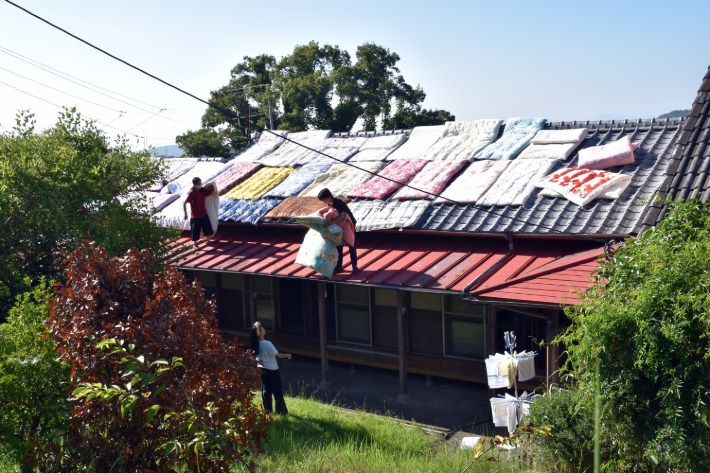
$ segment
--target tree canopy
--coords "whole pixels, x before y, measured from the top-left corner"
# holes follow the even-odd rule
[[[33,115],[26,113],[20,114],[14,129],[0,136],[0,219],[4,227],[0,235],[0,265],[4,268],[0,278],[0,320],[16,294],[23,291],[25,278],[60,277],[62,270],[62,260],[80,241],[89,240],[102,244],[112,254],[120,254],[132,247],[147,248],[159,251],[165,238],[170,232],[151,224],[149,210],[134,192],[151,186],[161,175],[160,165],[145,153],[132,153],[125,141],[119,141],[112,145],[103,133],[73,110],[65,110],[54,127],[42,132],[35,131]]]
[[[406,82],[397,65],[400,59],[398,54],[373,43],[366,43],[357,47],[354,63],[350,53],[334,45],[322,45],[312,41],[305,45],[297,45],[291,53],[278,60],[273,56],[265,54],[254,57],[246,57],[232,69],[229,82],[211,93],[210,102],[217,107],[208,107],[203,116],[201,129],[187,132],[176,138],[187,154],[224,156],[227,150],[238,150],[248,141],[253,130],[248,121],[255,123],[258,129],[269,127],[272,121],[275,128],[291,131],[303,131],[309,129],[328,129],[338,132],[348,132],[359,122],[364,130],[391,129],[439,123],[456,118],[445,110],[422,110],[421,105],[426,96],[421,86],[413,86]],[[232,116],[228,116],[217,108],[228,110]]]
[[[600,284],[587,292],[582,304],[567,311],[574,323],[561,338],[567,348],[570,371],[578,381],[579,400],[588,406],[596,394],[602,397],[602,441],[609,471],[706,471],[710,450],[710,301],[710,203],[689,201],[675,206],[659,227],[645,232],[638,239],[626,241],[601,267],[598,277]]]

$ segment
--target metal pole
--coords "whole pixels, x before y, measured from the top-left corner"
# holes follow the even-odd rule
[[[319,323],[320,350],[321,364],[321,381],[318,389],[329,389],[330,385],[328,361],[326,342],[327,335],[326,324],[326,308],[325,304],[326,298],[326,292],[325,283],[321,282],[317,283],[318,289],[318,301]]]
[[[397,304],[398,340],[399,370],[400,388],[400,392],[397,399],[397,402],[403,403],[407,402],[409,398],[408,394],[407,363],[407,356],[406,317],[406,306],[404,302],[404,295],[402,291],[397,291]]]

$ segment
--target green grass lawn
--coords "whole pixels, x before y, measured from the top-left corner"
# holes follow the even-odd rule
[[[275,416],[264,452],[257,460],[259,472],[309,473],[313,472],[378,473],[430,472],[434,473],[463,472],[499,472],[504,473],[521,471],[520,462],[503,460],[491,461],[489,455],[470,466],[474,456],[470,450],[464,451],[447,443],[442,435],[429,432],[423,428],[394,419],[364,412],[344,410],[315,400],[296,398],[287,398],[289,416]],[[0,473],[20,472],[19,464],[7,455],[0,446]],[[235,466],[235,472],[243,471],[239,466]]]
[[[270,438],[264,453],[258,460],[260,472],[292,472],[296,473],[315,472],[391,473],[404,472],[463,472],[473,460],[472,451],[462,451],[446,443],[442,436],[431,434],[416,426],[411,426],[399,421],[359,411],[355,412],[342,410],[317,401],[297,398],[288,398],[287,402],[290,412],[288,416],[277,416],[269,434]],[[481,460],[469,468],[466,472],[507,472],[520,471],[520,464],[516,462]]]

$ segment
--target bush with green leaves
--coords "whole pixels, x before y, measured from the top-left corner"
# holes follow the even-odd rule
[[[44,131],[36,131],[33,114],[21,113],[13,130],[0,134],[0,221],[3,226],[0,238],[0,320],[2,320],[17,294],[27,289],[22,283],[26,275],[35,280],[43,275],[61,281],[63,269],[62,259],[82,241],[94,241],[103,246],[112,254],[123,254],[132,247],[146,248],[158,255],[167,237],[172,231],[155,226],[150,217],[151,206],[135,191],[147,189],[162,176],[160,164],[145,153],[133,153],[126,141],[111,142],[93,122],[83,119],[75,110],[65,109],[54,126]]]
[[[672,206],[670,213],[657,228],[646,231],[639,238],[627,240],[610,258],[603,262],[597,276],[598,284],[587,291],[582,304],[570,308],[567,312],[574,324],[558,339],[567,347],[568,370],[577,378],[577,402],[589,408],[598,392],[602,403],[602,437],[605,467],[612,471],[707,471],[710,454],[710,273],[710,203],[689,201]]]
[[[56,347],[48,334],[45,322],[49,313],[47,298],[52,294],[48,282],[42,279],[33,290],[19,296],[5,323],[0,324],[0,407],[0,441],[26,466],[33,464],[32,453],[34,446],[41,444],[56,444],[68,428],[69,405],[67,399],[67,384],[69,380],[69,373],[66,365],[57,360]]]
[[[537,426],[544,427],[548,430],[549,435],[533,435],[534,465],[539,471],[556,471],[562,473],[572,473],[582,471],[591,471],[593,463],[593,439],[594,429],[592,412],[588,405],[577,402],[577,393],[573,390],[553,389],[544,395],[536,397],[535,401],[531,406],[530,414],[528,421]]]

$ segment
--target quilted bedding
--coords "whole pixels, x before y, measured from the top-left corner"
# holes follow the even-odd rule
[[[446,161],[433,161],[428,163],[421,172],[412,179],[407,186],[400,190],[393,198],[400,200],[412,200],[421,199],[432,200],[442,192],[451,178],[461,170],[469,161],[463,160],[448,160]]]
[[[193,168],[197,161],[197,158],[153,158],[162,163],[164,167],[166,175],[165,176],[165,182],[173,181]],[[161,191],[164,186],[164,181],[160,180],[154,183],[148,190],[157,192]]]
[[[475,121],[459,122],[446,122],[444,131],[441,138],[425,151],[423,158],[431,160],[471,160],[475,154],[495,140],[498,135],[502,121],[497,119],[484,119]]]
[[[195,177],[200,177],[203,183],[207,183],[231,165],[231,163],[224,163],[217,161],[199,161],[187,172],[168,184],[160,191],[164,193],[174,193],[179,194],[192,187],[192,179]]]
[[[337,246],[342,242],[342,229],[337,225],[329,223],[321,217],[315,216],[296,217],[296,221],[308,227],[309,229],[299,250],[295,262],[310,268],[324,275],[329,278],[332,277],[338,258]]]
[[[357,152],[357,148],[345,147],[333,147],[325,146],[317,148],[319,152],[312,152],[301,156],[296,160],[294,161],[294,165],[303,165],[317,163],[328,163],[333,164],[339,162],[345,162]]]
[[[583,206],[597,198],[615,198],[621,195],[631,181],[631,176],[613,173],[607,171],[578,168],[564,168],[555,172],[538,182],[537,186],[552,191],[578,205]]]
[[[546,119],[532,118],[511,118],[506,121],[506,125],[502,136],[497,140],[487,146],[475,155],[475,159],[485,159],[508,160],[514,159],[531,141],[538,131],[542,129],[546,123]]]
[[[173,194],[178,197],[174,201],[167,205],[153,216],[155,220],[156,225],[167,228],[174,228],[180,230],[190,230],[189,220],[184,218],[184,209],[183,204],[189,189],[181,194]]]
[[[258,199],[289,176],[295,169],[291,168],[275,167],[266,167],[258,170],[251,176],[225,194],[225,198],[253,200]]]
[[[562,161],[566,160],[587,136],[587,128],[580,129],[560,130],[539,130],[528,147],[523,150],[518,159],[536,159],[547,158],[556,159]]]
[[[361,162],[353,165],[362,169],[357,169],[347,164],[336,164],[330,167],[328,171],[318,177],[303,191],[298,195],[306,197],[316,197],[322,188],[327,187],[331,191],[334,196],[345,197],[355,187],[360,184],[371,178],[373,173],[375,173],[381,169],[384,163],[380,162]]]
[[[349,197],[354,198],[384,199],[407,183],[423,169],[427,165],[428,161],[421,159],[417,160],[400,160],[394,161],[388,165],[375,176],[351,190],[348,194]]]
[[[255,161],[274,151],[285,142],[284,137],[288,136],[288,132],[281,130],[275,130],[271,131],[262,131],[258,141],[254,143],[232,159],[233,161],[246,162],[251,161]]]
[[[429,205],[429,201],[417,200],[419,201],[363,201],[353,202],[348,205],[355,216],[357,221],[356,228],[357,231],[367,231],[385,229],[404,228],[412,226],[418,221]]]
[[[222,195],[250,176],[260,168],[261,164],[250,162],[232,162],[228,168],[214,178],[213,181],[217,186]]]
[[[361,161],[380,161],[384,159],[406,141],[408,135],[402,134],[395,134],[391,135],[386,135],[367,138],[366,142],[361,146],[356,154],[350,158],[350,162]]]
[[[459,203],[464,204],[472,204],[477,202],[482,196],[493,184],[508,166],[511,161],[481,160],[472,162],[440,195],[442,196],[435,200],[435,204]]]
[[[263,218],[276,220],[285,219],[291,219],[297,216],[309,215],[314,213],[324,207],[323,203],[315,197],[287,197],[278,205],[269,211]]]
[[[255,224],[270,210],[279,204],[281,200],[277,199],[243,200],[239,199],[225,198],[221,200],[219,210],[219,220],[224,221],[230,221]]]
[[[528,159],[524,160],[513,160],[508,166],[491,187],[486,192],[478,202],[478,204],[488,206],[523,205],[535,189],[535,185],[543,176],[547,175],[552,168],[558,161],[554,159],[543,159],[535,160]]]
[[[264,197],[277,197],[284,198],[298,195],[302,191],[316,179],[320,175],[326,172],[333,164],[332,163],[312,163],[299,168],[292,173],[283,181],[264,195]]]
[[[410,134],[407,141],[386,157],[386,160],[409,159],[421,159],[425,153],[434,143],[440,139],[443,134],[445,129],[445,125],[436,125],[434,126],[427,126],[415,127]]]
[[[326,146],[327,139],[331,132],[328,130],[313,130],[309,131],[299,132],[289,134],[288,139],[293,141],[287,141],[273,152],[266,155],[257,161],[263,164],[270,166],[295,166],[304,158],[313,154],[312,149],[320,150]],[[299,146],[299,143],[308,147]]]

